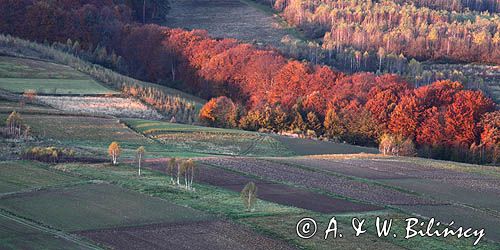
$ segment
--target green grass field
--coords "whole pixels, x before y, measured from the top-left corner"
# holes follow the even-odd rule
[[[157,171],[144,170],[141,178],[137,177],[137,167],[126,164],[122,164],[118,166],[111,166],[107,164],[83,165],[85,164],[64,164],[53,167],[59,170],[72,173],[90,179],[95,179],[113,183],[123,187],[129,189],[164,199],[183,206],[187,206],[196,209],[233,218],[239,218],[251,216],[258,216],[292,214],[302,213],[305,210],[285,206],[261,200],[257,200],[257,212],[247,212],[242,203],[239,193],[208,185],[196,183],[196,176],[194,186],[197,192],[190,192],[172,185],[170,182],[170,177]]]
[[[137,131],[145,134],[149,134],[165,132],[184,132],[188,133],[193,132],[205,132],[227,134],[235,134],[239,135],[246,134],[253,135],[256,133],[248,131],[233,129],[227,129],[208,127],[181,124],[155,121],[144,120],[136,119],[127,119],[126,123],[133,127]]]
[[[72,177],[46,168],[46,166],[40,163],[25,161],[12,161],[8,162],[0,162],[0,194],[3,193],[14,192],[29,189],[38,188],[48,186],[67,184],[80,181],[78,178]]]
[[[126,119],[125,123],[133,129],[163,144],[168,151],[179,152],[188,152],[218,155],[237,155],[260,156],[288,156],[293,154],[285,146],[269,135],[246,131],[230,129],[213,128],[189,125],[133,119]]]
[[[87,95],[96,94],[116,94],[117,92],[107,88],[90,79],[45,79],[23,78],[0,78],[0,88],[1,88],[14,93],[23,93],[29,90],[33,90],[38,94],[64,95],[69,94]]]
[[[59,112],[59,111],[49,107],[43,106],[38,105],[26,104],[22,107],[19,102],[16,102],[8,101],[0,99],[0,113],[9,114],[13,111],[19,111],[25,113],[55,113]],[[0,125],[4,121],[3,116],[0,122]]]
[[[0,56],[0,77],[7,78],[24,78],[47,79],[89,79],[88,76],[68,66],[46,61],[12,57]]]
[[[206,220],[212,218],[205,214],[189,208],[175,205],[164,200],[154,198],[111,185],[103,184],[91,184],[87,185],[52,189],[18,195],[0,199],[0,207],[25,218],[29,218],[54,227],[68,231],[77,231],[120,226],[143,225],[155,223],[169,223]]]
[[[42,249],[97,249],[97,246],[92,246],[91,243],[78,238],[72,237],[59,232],[52,232],[54,231],[26,221],[10,217],[0,213],[0,248],[5,249],[35,249],[33,248]]]
[[[382,211],[361,213],[322,214],[277,204],[265,201],[258,200],[255,212],[246,212],[237,193],[207,185],[195,183],[196,192],[187,192],[170,185],[168,176],[158,172],[147,170],[142,178],[136,178],[136,170],[133,166],[125,165],[114,167],[101,165],[64,164],[54,168],[89,178],[112,182],[123,187],[167,200],[174,203],[230,218],[248,226],[266,235],[284,240],[304,249],[361,248],[369,247],[376,249],[384,248],[389,249],[471,249],[472,240],[451,238],[446,239],[434,238],[424,238],[416,237],[409,240],[404,240],[405,230],[404,218],[412,216],[396,210],[387,209]],[[295,231],[295,225],[302,217],[312,217],[318,220],[318,234],[312,240],[302,240],[297,237]],[[394,232],[400,236],[396,238],[391,237],[383,238],[377,238],[374,223],[376,216],[384,218],[394,218]],[[328,225],[328,221],[332,216],[336,216],[339,222],[341,232],[344,232],[345,238],[324,240],[324,231]],[[370,230],[361,237],[354,237],[350,223],[351,217],[367,218],[367,224],[371,225]],[[495,249],[499,245],[482,240],[477,249]]]
[[[110,118],[102,118],[82,116],[37,115],[25,115],[21,114],[22,119],[32,128],[33,134],[45,140],[49,140],[58,145],[62,145],[70,147],[81,147],[95,149],[101,156],[106,155],[107,147],[112,141],[118,141],[124,150],[124,155],[142,145],[146,146],[152,143],[148,139],[127,128],[116,119]]]
[[[297,155],[312,155],[335,154],[354,154],[367,153],[378,154],[378,148],[363,147],[349,144],[345,143],[338,143],[332,142],[307,139],[294,138],[282,136],[275,136],[274,138],[278,141],[284,145]]]
[[[166,145],[159,143],[133,131],[123,124],[118,120],[114,118],[103,118],[83,116],[38,115],[21,115],[27,124],[31,126],[34,134],[42,138],[51,140],[55,143],[70,147],[81,147],[91,149],[97,152],[97,156],[102,156],[107,157],[107,149],[110,143],[114,141],[118,142],[122,149],[122,157],[127,158],[131,158],[135,157],[135,151],[139,146],[144,146],[147,152],[146,157],[184,157],[205,156],[209,155],[198,152],[172,151]]]
[[[44,61],[11,57],[0,56],[0,88],[15,93],[23,93],[29,90],[33,90],[40,94],[54,94],[58,95],[71,94],[85,95],[92,94],[116,94],[117,92],[107,88],[93,80],[92,78],[68,66],[58,64]]]

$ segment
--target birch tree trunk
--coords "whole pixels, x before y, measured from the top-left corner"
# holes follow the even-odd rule
[[[139,169],[138,170],[138,175],[141,176],[141,165],[142,155],[139,155],[138,162]]]
[[[180,165],[178,165],[177,168],[177,185],[180,185]]]

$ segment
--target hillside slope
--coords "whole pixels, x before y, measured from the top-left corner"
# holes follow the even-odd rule
[[[94,106],[90,103],[83,108],[95,106],[105,108],[100,104],[111,103],[119,104],[109,108],[115,109],[132,108],[138,108],[151,113],[148,107],[143,107],[132,99],[137,99],[159,111],[165,120],[169,120],[173,117],[180,122],[193,123],[197,118],[197,113],[206,100],[185,93],[181,91],[156,84],[137,80],[120,74],[98,65],[92,64],[70,54],[55,48],[3,35],[0,38],[0,55],[6,55],[0,57],[0,88],[16,94],[31,92],[36,95],[76,95],[80,96],[105,95],[121,95],[131,100],[122,99],[111,102],[95,100],[101,98],[93,98]],[[65,108],[65,102],[61,103],[62,100],[72,101],[66,105],[77,109],[74,103],[83,97],[77,97],[62,99],[56,99],[48,97],[35,97],[48,105],[61,109]],[[136,116],[126,116],[126,117],[149,118],[158,117],[158,115]],[[88,98],[84,100],[79,100],[89,102]],[[103,114],[113,114],[108,112]]]

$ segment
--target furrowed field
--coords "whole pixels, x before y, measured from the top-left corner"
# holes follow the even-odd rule
[[[144,120],[124,120],[128,125],[135,130],[165,145],[165,149],[172,151],[220,155],[252,155],[256,156],[261,155],[266,156],[289,155],[293,154],[281,143],[268,135],[252,132],[203,127],[162,122],[155,122]]]
[[[258,243],[274,248],[289,249],[283,243],[256,234],[249,230],[228,222],[221,221],[206,213],[185,207],[186,197],[190,194],[169,185],[164,176],[152,173],[146,173],[144,178],[137,178],[134,168],[123,166],[116,168],[106,165],[82,166],[57,166],[51,169],[41,165],[35,166],[27,161],[16,166],[35,171],[47,171],[55,176],[61,175],[73,178],[73,182],[57,187],[40,187],[41,183],[32,184],[27,181],[23,185],[30,187],[29,191],[0,194],[0,220],[8,220],[1,224],[0,231],[2,249],[9,246],[17,248],[29,243],[52,248],[75,246],[83,249],[100,248],[98,244],[123,248],[151,247],[157,244],[172,244],[179,245],[188,243],[197,248],[198,237],[191,236],[194,229],[204,234],[205,244],[214,248],[219,248],[228,244],[245,248]],[[238,194],[221,194],[225,203],[221,204],[200,200],[201,206],[223,207],[234,202],[233,212],[242,210],[237,205]],[[142,194],[116,186],[88,180],[88,178],[96,178],[114,182],[130,189],[140,191],[149,195]],[[210,188],[199,187],[199,193],[191,198],[197,200],[199,195],[214,199],[211,194],[215,191]],[[263,204],[262,207],[274,214],[292,210]],[[35,229],[10,231],[15,228],[22,228],[23,224],[18,225],[14,218],[30,226],[38,228],[41,232],[31,232]],[[163,194],[178,202],[182,200],[181,205],[175,205],[164,199],[149,197]],[[133,243],[126,241],[126,236],[132,233],[142,240]],[[47,227],[61,229],[72,234],[55,232]],[[91,243],[80,236],[88,237],[97,243]],[[21,241],[30,235],[30,241]],[[49,240],[55,237],[62,238],[57,240]],[[56,180],[46,185],[56,184]],[[71,177],[71,173],[80,177]],[[17,219],[18,215],[26,219]],[[65,242],[66,237],[72,241]],[[154,234],[146,233],[154,230]],[[173,232],[176,237],[171,238]]]

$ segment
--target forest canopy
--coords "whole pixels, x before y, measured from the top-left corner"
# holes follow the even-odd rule
[[[25,0],[0,0],[1,9],[0,32],[40,42],[56,42],[65,44],[69,51],[78,55],[87,56],[95,61],[137,78],[171,86],[207,99],[214,98],[202,110],[202,117],[212,125],[279,132],[288,131],[295,133],[332,139],[362,145],[376,145],[385,134],[393,134],[415,143],[421,156],[477,162],[498,162],[500,142],[497,123],[499,113],[495,111],[495,104],[480,91],[465,90],[460,83],[445,80],[417,88],[399,76],[390,74],[359,73],[348,75],[325,66],[287,58],[275,50],[263,49],[232,39],[215,39],[210,37],[206,31],[174,29],[151,24],[145,25],[134,22],[132,6],[105,1]],[[388,26],[399,24],[401,13],[389,12],[394,21],[389,21]],[[470,47],[474,51],[491,59],[494,53]],[[496,33],[497,23],[483,25]],[[481,49],[492,49],[499,45],[495,42],[488,46],[480,45]],[[390,49],[400,43],[390,40]],[[430,20],[434,18],[431,11],[426,18]],[[352,41],[357,40],[344,37],[341,41]],[[410,15],[408,20],[419,20]],[[372,46],[370,41],[363,46]],[[403,46],[412,49],[412,44]],[[348,18],[360,19],[354,15]],[[446,20],[440,20],[447,27]],[[468,29],[458,28],[464,32]]]

